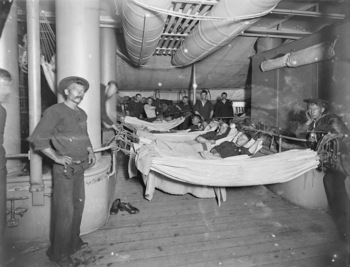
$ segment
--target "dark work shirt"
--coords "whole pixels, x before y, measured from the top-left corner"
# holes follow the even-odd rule
[[[199,131],[200,129],[198,125],[192,125],[187,129],[190,129],[189,133],[190,132]]]
[[[221,100],[217,102],[214,108],[214,116],[217,117],[233,117],[233,113],[232,102],[228,100],[227,99],[225,103],[224,104]]]
[[[228,128],[224,134],[220,134],[219,136],[218,132],[214,131],[210,131],[204,134],[200,135],[199,136],[204,138],[208,140],[218,140],[227,136],[229,133],[231,129],[228,126]]]
[[[186,114],[191,113],[191,109],[192,109],[191,105],[189,103],[185,105],[182,101],[179,105],[180,109],[181,109],[182,115],[188,115]]]
[[[128,105],[129,116],[139,118],[139,120],[142,116],[144,112],[144,107],[142,103],[140,102],[130,101]]]
[[[234,143],[229,141],[225,141],[219,145],[212,148],[214,149],[220,154],[222,158],[247,154],[247,155],[251,155],[251,154],[248,149],[248,148],[243,147],[239,147]]]
[[[0,170],[6,168],[6,155],[5,150],[3,146],[4,140],[4,132],[6,120],[7,113],[5,108],[0,104]]]
[[[88,158],[88,147],[92,147],[87,130],[87,116],[84,110],[83,110],[78,107],[77,111],[72,109],[63,103],[59,103],[52,106],[45,110],[42,118],[38,124],[30,138],[30,140],[33,144],[36,150],[42,150],[51,147],[50,141],[51,142],[54,150],[60,155],[64,155],[72,157],[72,159],[76,161],[78,160],[83,161]]]
[[[349,134],[350,132],[346,125],[344,123],[340,118],[340,117],[334,114],[324,114],[317,120],[309,125],[308,130],[309,131],[319,131],[327,133],[329,132],[332,133]]]
[[[194,112],[196,111],[206,120],[210,118],[210,114],[212,110],[213,112],[213,105],[208,99],[204,105],[204,107],[201,101],[202,100],[197,100],[194,107]]]

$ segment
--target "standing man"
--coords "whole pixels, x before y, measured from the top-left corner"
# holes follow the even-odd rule
[[[40,152],[54,161],[53,170],[53,188],[51,226],[51,233],[50,237],[51,245],[47,252],[49,259],[61,266],[75,266],[70,256],[79,250],[87,246],[80,238],[80,228],[85,199],[84,176],[84,171],[95,163],[96,160],[88,134],[87,129],[87,114],[78,106],[83,99],[85,93],[89,87],[88,81],[80,77],[70,76],[60,81],[58,89],[67,98],[64,102],[56,104],[48,108],[44,113],[42,118],[30,138],[30,140],[36,150]]]
[[[6,154],[5,150],[3,146],[4,138],[4,131],[6,120],[7,113],[5,108],[2,105],[2,103],[6,102],[9,96],[11,91],[11,87],[12,79],[10,74],[7,70],[0,68],[0,267],[5,261],[5,247],[6,247],[4,235],[7,223],[6,202],[7,191],[6,186],[7,177],[6,160]]]
[[[206,90],[202,90],[201,95],[201,99],[196,101],[194,108],[194,113],[200,115],[202,120],[207,120],[212,118],[213,114],[213,104],[209,101],[207,99],[207,92]]]
[[[139,119],[141,119],[143,118],[144,108],[142,101],[141,103],[142,98],[141,94],[136,94],[135,99],[129,102],[128,107],[126,113],[128,116],[135,117]]]
[[[330,214],[336,225],[338,231],[342,240],[349,244],[350,239],[350,202],[346,191],[345,182],[346,176],[350,174],[345,172],[347,172],[349,162],[343,162],[343,171],[326,165],[325,177],[324,175],[323,181],[329,207]],[[347,139],[350,132],[349,130],[339,116],[332,114],[326,112],[328,102],[321,99],[313,98],[304,100],[307,104],[306,116],[307,120],[298,130],[301,131],[316,134],[319,132],[339,134],[340,152],[342,155],[347,157],[349,154],[349,147],[344,141]]]
[[[230,100],[227,100],[227,95],[224,91],[221,95],[221,100],[217,102],[214,108],[214,116],[217,118],[222,118],[225,122],[230,120],[233,116],[233,112],[232,103]]]

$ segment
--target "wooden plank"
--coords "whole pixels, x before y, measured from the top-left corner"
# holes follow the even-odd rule
[[[120,211],[116,216],[111,216],[105,226],[99,230],[84,236],[83,240],[89,242],[93,252],[86,257],[93,259],[84,261],[84,266],[129,266],[133,267],[202,266],[288,266],[306,266],[311,267],[321,266],[341,245],[338,241],[336,230],[330,217],[323,212],[303,209],[282,199],[263,187],[228,188],[227,193],[227,202],[218,207],[215,199],[199,199],[190,195],[176,196],[157,191],[156,196],[151,202],[144,199],[142,195],[143,189],[139,179],[126,179],[125,171],[127,166],[127,160],[122,157],[118,164],[117,186],[122,198],[130,202],[141,210],[139,214],[133,215]],[[20,256],[12,266],[50,266],[45,253],[46,248],[32,253]]]
[[[187,265],[182,266],[195,267],[203,266],[201,267],[218,266],[233,266],[238,267],[255,266],[264,267],[262,266],[271,267],[282,267],[303,267],[301,266],[309,267],[332,266],[335,262],[333,264],[330,252],[335,248],[336,244],[333,243],[329,244],[325,244],[306,247],[302,247],[288,250],[284,250],[268,253],[249,255],[251,256],[235,257],[230,258],[232,259],[220,260],[216,260],[207,262],[203,262]]]
[[[268,229],[270,229],[272,234],[274,230],[278,231],[282,231],[286,233],[292,232],[292,227],[290,221],[293,220],[293,215],[278,218],[278,222],[272,218],[266,219],[262,221],[260,220],[256,220],[236,222],[233,223],[226,221],[214,224],[209,224],[203,221],[197,222],[184,222],[180,224],[166,223],[156,225],[149,225],[137,227],[127,227],[111,229],[101,230],[90,235],[93,243],[99,243],[99,239],[105,240],[106,236],[111,236],[112,240],[114,236],[118,236],[118,241],[123,242],[129,240],[134,240],[130,238],[138,240],[142,238],[147,239],[147,235],[153,235],[150,237],[155,237],[155,232],[167,232],[157,236],[168,237],[186,235],[192,233],[199,233],[227,231],[238,231],[247,228],[262,227]],[[313,219],[309,217],[300,216],[300,223],[310,223],[310,227],[311,231],[327,232],[331,233],[332,225],[329,225],[330,229],[322,223],[321,225],[316,223],[312,224]]]
[[[228,224],[224,224],[211,226],[198,226],[170,229],[162,229],[158,230],[156,226],[148,231],[137,232],[133,233],[126,233],[115,231],[110,231],[106,233],[97,235],[92,235],[89,238],[91,245],[100,245],[106,243],[114,243],[115,247],[122,246],[122,247],[129,246],[136,248],[141,249],[144,244],[146,249],[154,246],[149,244],[149,240],[154,240],[157,242],[157,246],[161,243],[164,245],[176,242],[181,243],[187,243],[196,242],[196,240],[203,241],[203,236],[205,240],[216,239],[219,237],[225,238],[234,237],[253,236],[259,234],[264,233],[265,239],[273,240],[282,236],[300,235],[304,230],[308,231],[310,235],[316,234],[334,237],[328,230],[328,232],[320,225],[316,225],[310,220],[291,223],[286,223],[285,221],[279,225],[269,222],[253,222],[245,223],[232,227]]]
[[[308,236],[302,235],[296,239],[292,239],[288,236],[271,240],[266,239],[266,235],[253,235],[236,238],[232,238],[207,240],[195,243],[185,243],[174,246],[170,245],[153,249],[128,251],[120,253],[117,251],[113,251],[121,257],[113,258],[113,262],[117,262],[122,266],[151,266],[152,263],[156,262],[158,266],[177,266],[187,264],[201,263],[209,261],[219,260],[221,261],[239,257],[260,254],[277,253],[282,250],[286,250],[290,252],[290,249],[295,247],[296,244],[303,244],[303,246],[323,246],[332,242],[332,239],[316,235],[311,238]],[[109,257],[100,258],[99,264],[107,264],[111,262]],[[106,254],[100,256],[105,256],[109,255],[111,250],[108,250]]]

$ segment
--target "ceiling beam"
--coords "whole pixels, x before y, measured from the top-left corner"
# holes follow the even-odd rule
[[[282,2],[287,2],[304,3],[331,3],[333,4],[342,3],[345,1],[343,0],[282,0]]]
[[[342,14],[329,14],[320,12],[310,11],[297,10],[279,9],[275,9],[270,12],[270,14],[286,15],[297,16],[316,17],[325,17],[335,19],[344,19],[346,15]]]
[[[208,0],[174,0],[171,2],[176,3],[192,4],[209,5],[215,5],[219,2],[218,1]]]

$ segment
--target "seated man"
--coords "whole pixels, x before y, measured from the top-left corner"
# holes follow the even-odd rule
[[[154,119],[155,121],[156,117],[156,108],[153,104],[153,98],[149,97],[147,98],[147,102],[144,106],[144,110],[148,119]]]
[[[224,158],[234,156],[243,155],[245,154],[250,156],[254,154],[257,150],[259,145],[262,143],[262,139],[259,139],[252,144],[249,148],[245,147],[251,139],[251,137],[249,133],[242,133],[236,138],[238,139],[235,138],[231,141],[226,141],[217,146],[214,147],[209,151],[215,156]]]
[[[196,138],[196,141],[200,143],[208,143],[215,144],[216,140],[218,140],[227,136],[229,133],[231,129],[227,123],[221,123],[217,132],[215,131],[208,132],[204,134],[200,135]]]

